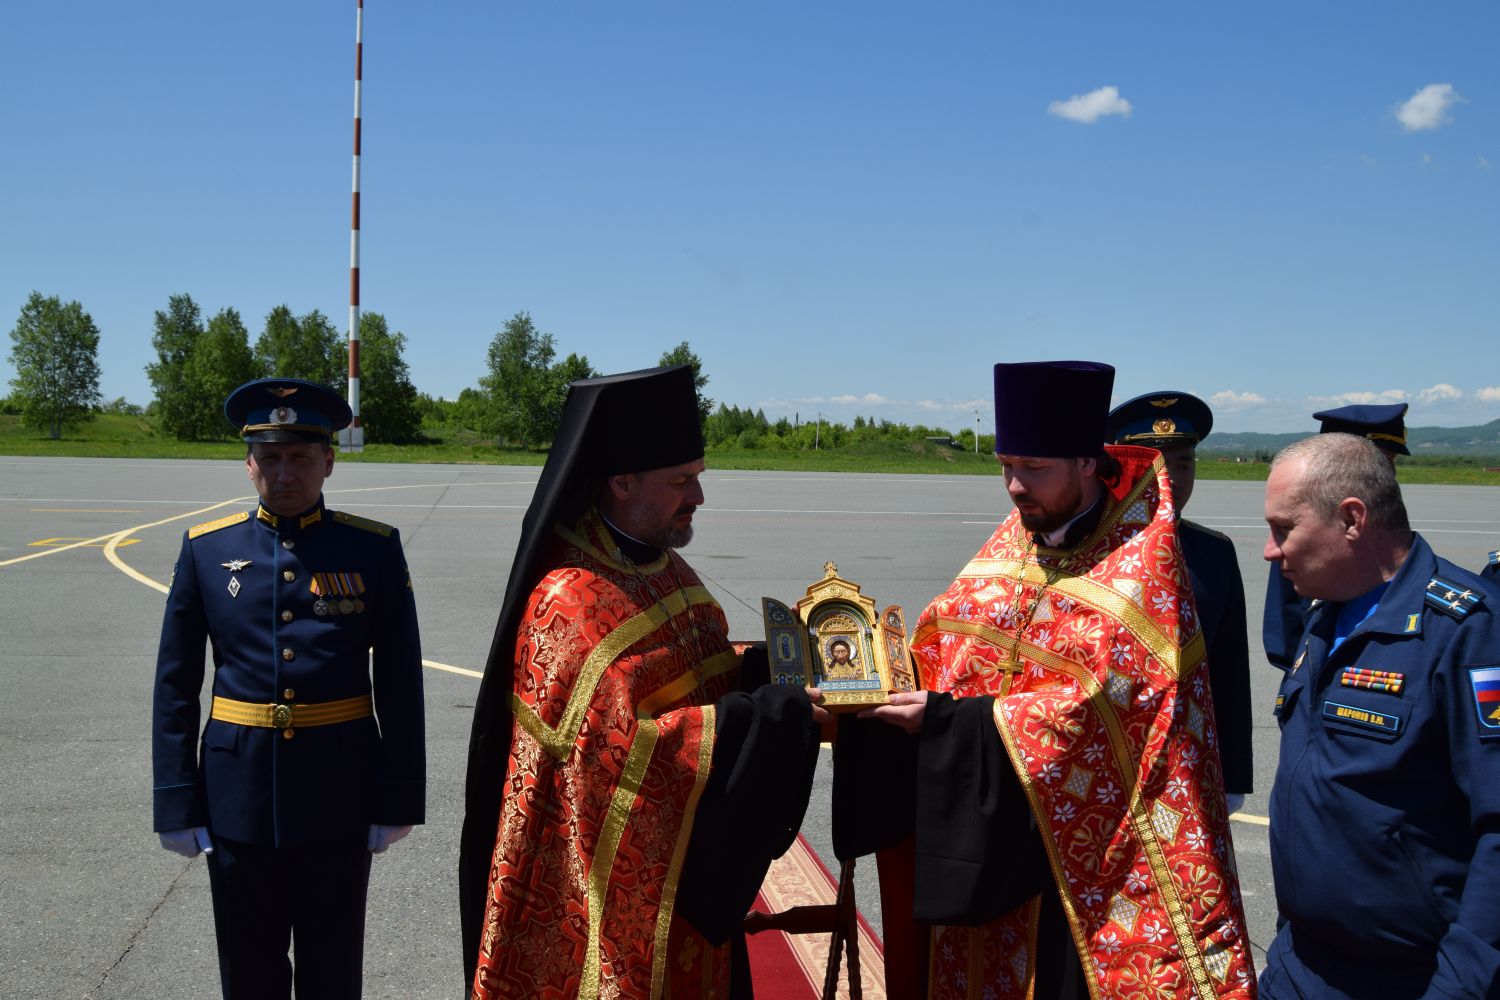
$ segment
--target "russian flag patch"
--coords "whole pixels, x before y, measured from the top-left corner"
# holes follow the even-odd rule
[[[1480,726],[1486,735],[1500,734],[1500,666],[1469,668],[1469,675]]]

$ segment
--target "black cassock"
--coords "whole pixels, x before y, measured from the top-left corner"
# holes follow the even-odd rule
[[[893,849],[912,837],[915,857],[912,913],[883,912],[887,942],[900,936],[895,923],[908,918],[916,921],[916,935],[926,942],[929,924],[978,926],[999,918],[1040,893],[1043,902],[1037,939],[1036,998],[1087,1000],[1088,991],[1038,828],[993,720],[994,698],[929,695],[922,733],[911,736],[882,721],[842,717],[835,748],[833,847],[840,860]]]

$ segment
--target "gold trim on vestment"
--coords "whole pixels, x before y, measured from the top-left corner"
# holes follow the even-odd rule
[[[556,727],[549,726],[515,691],[509,696],[515,720],[556,760],[563,761],[571,753],[599,682],[607,669],[630,647],[663,626],[672,618],[697,606],[718,604],[706,588],[699,586],[675,591],[653,606],[631,617],[604,636],[589,655],[572,687],[568,702]]]
[[[1085,690],[1090,704],[1103,721],[1126,792],[1131,825],[1141,845],[1174,932],[1180,952],[1200,996],[1212,1000],[1216,995],[1203,962],[1203,957],[1151,821],[1140,797],[1135,763],[1114,709],[1091,671],[1073,661],[1028,643],[1026,656],[1043,665],[1071,676]],[[1042,837],[1069,924],[1092,995],[1099,995],[1093,963],[1088,960],[1088,942],[1081,934],[1081,924],[1058,857],[1059,847],[1052,837]],[[1012,733],[1008,729],[1002,712],[1003,700],[996,698],[992,715],[1035,816],[1045,816],[1034,782]]]
[[[669,552],[664,550],[658,558],[647,564],[638,564],[612,554],[601,542],[607,538],[613,544],[613,538],[596,509],[591,507],[578,523],[591,531],[595,538],[590,538],[560,523],[554,526],[555,532],[570,544],[584,552],[588,556],[619,571],[627,573],[654,574],[666,568],[669,560]]]
[[[732,649],[727,649],[704,660],[698,667],[679,676],[641,701],[636,710],[637,717],[652,717],[663,707],[681,700],[702,684],[729,671],[739,664],[740,656]]]
[[[1186,645],[1180,645],[1180,640],[1166,635],[1141,607],[1117,591],[1082,575],[1066,575],[1053,579],[1048,572],[1032,562],[1013,559],[974,559],[960,572],[959,579],[986,579],[1003,578],[1057,592],[1123,622],[1172,676],[1179,679],[1200,662],[1206,651],[1202,630],[1198,629]],[[1011,643],[1012,634],[989,625],[987,632],[970,634],[981,635],[1003,648]],[[936,629],[937,622],[930,622],[913,635],[912,646]],[[955,626],[963,623],[943,618],[942,631],[964,631]]]
[[[654,944],[652,978],[650,995],[654,1000],[661,996],[666,983],[666,967],[668,959],[670,930],[681,872],[693,828],[696,809],[710,774],[716,726],[716,713],[713,705],[705,705],[702,709],[701,732],[694,786],[685,805],[684,818],[669,866],[659,907]],[[732,662],[737,663],[739,658],[730,651]]]
[[[653,720],[641,719],[618,785],[612,797],[607,817],[602,829],[589,872],[589,907],[586,952],[579,985],[578,1000],[595,1000],[598,996],[603,973],[600,950],[600,941],[605,897],[618,847],[640,791],[640,786],[650,762],[658,737],[658,728]]]

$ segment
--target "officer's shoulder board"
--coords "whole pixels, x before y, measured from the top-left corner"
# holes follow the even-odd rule
[[[335,511],[331,513],[335,520],[341,523],[386,537],[390,537],[394,530],[392,526],[387,524],[340,511]]]
[[[1489,553],[1487,561],[1487,565],[1491,567],[1500,566],[1500,549]]]
[[[199,537],[248,520],[250,516],[248,511],[241,512],[222,518],[195,526],[188,530],[188,537],[193,540]]]
[[[1485,598],[1484,592],[1451,581],[1439,576],[1433,576],[1427,586],[1424,595],[1425,602],[1428,606],[1461,622],[1482,605]]]

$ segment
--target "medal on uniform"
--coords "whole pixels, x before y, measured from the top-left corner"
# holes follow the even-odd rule
[[[310,589],[318,598],[314,605],[314,614],[333,616],[361,613],[365,610],[365,602],[359,597],[366,589],[360,574],[343,572],[317,572],[311,575]]]
[[[235,598],[241,589],[241,585],[236,576],[231,575],[227,588],[231,598]]]

